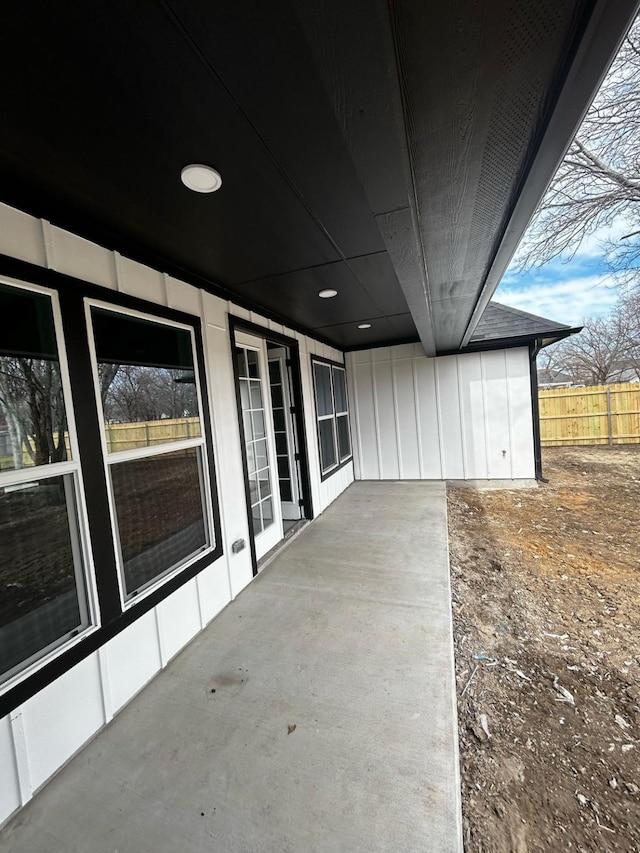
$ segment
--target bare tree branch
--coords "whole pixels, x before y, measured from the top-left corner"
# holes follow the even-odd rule
[[[522,270],[536,268],[561,255],[572,258],[585,238],[621,219],[628,224],[629,237],[624,246],[621,241],[603,243],[602,248],[614,276],[623,284],[640,288],[640,19],[637,19],[623,43],[622,47],[537,212],[516,256],[515,265]]]

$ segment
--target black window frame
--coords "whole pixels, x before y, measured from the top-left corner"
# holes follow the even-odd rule
[[[119,571],[121,601],[125,610],[176,574],[185,570],[192,562],[213,552],[215,547],[213,520],[211,509],[211,480],[208,475],[207,443],[203,428],[202,398],[200,393],[204,378],[200,371],[195,350],[195,334],[192,324],[187,325],[160,317],[148,310],[135,312],[102,300],[85,299],[85,304],[94,372],[96,402],[103,429],[103,455],[107,477],[115,548]],[[108,430],[105,423],[97,370],[99,362],[95,320],[96,314],[105,319],[105,315],[111,315],[108,320],[128,319],[163,328],[164,346],[172,345],[166,330],[183,331],[189,333],[193,362],[194,381],[198,405],[199,435],[167,438],[165,442],[158,442],[154,437],[149,438],[147,425],[147,439],[144,445],[120,451],[109,447]],[[121,541],[122,533],[119,521],[113,472],[122,470],[126,464],[160,459],[186,449],[199,450],[197,461],[205,537],[210,539],[197,553],[181,559],[176,565],[166,568],[133,590],[128,590],[127,577]],[[153,367],[167,366],[149,362],[146,366]],[[140,421],[141,426],[150,422]]]
[[[93,560],[94,604],[98,624],[70,648],[64,649],[0,693],[0,717],[6,715],[82,661],[221,557],[225,551],[223,546],[207,373],[204,354],[203,323],[199,317],[109,289],[21,260],[0,256],[0,275],[27,289],[33,285],[56,292],[61,316],[65,351],[80,461],[85,489],[86,532],[90,541]],[[208,467],[208,489],[211,507],[213,548],[161,583],[145,596],[133,601],[125,608],[121,600],[106,475],[102,449],[103,426],[97,404],[85,306],[85,299],[98,302],[192,328],[197,368],[200,376],[201,421]]]
[[[64,410],[63,438],[58,432],[58,447],[62,439],[68,449],[61,460],[44,462],[35,460],[23,467],[8,467],[1,472],[0,487],[27,493],[35,486],[45,486],[58,480],[65,499],[60,505],[66,505],[66,518],[71,560],[70,573],[75,579],[74,589],[78,612],[78,624],[55,634],[51,631],[51,622],[42,610],[52,604],[55,614],[58,598],[45,598],[42,604],[24,614],[27,623],[39,613],[43,625],[24,628],[30,636],[40,637],[43,642],[2,673],[0,687],[0,696],[7,693],[88,636],[99,628],[100,619],[85,498],[86,491],[76,423],[59,298],[56,290],[31,281],[18,280],[13,277],[1,275],[0,285],[14,291],[23,298],[29,294],[48,302],[51,314],[51,338],[44,360],[56,361]],[[33,343],[19,354],[34,358]],[[20,636],[15,620],[6,626],[11,629]],[[28,333],[28,329],[22,325],[21,332]],[[30,521],[38,526],[37,517]],[[43,641],[48,632],[51,638]]]
[[[351,420],[346,365],[323,357],[312,355],[310,359],[314,398],[315,418],[319,468],[322,482],[332,476],[338,471],[353,460],[353,448],[351,432]],[[331,396],[333,411],[331,415],[319,415],[318,390],[315,367],[316,364],[329,368]],[[323,468],[322,461],[322,452],[320,426],[320,421],[327,421],[332,423],[332,430],[336,462],[327,468]],[[347,409],[338,413],[336,409],[336,398],[334,382],[334,371],[341,371],[344,376],[344,386]],[[346,418],[349,438],[349,453],[341,459],[339,451],[338,423],[338,418]]]

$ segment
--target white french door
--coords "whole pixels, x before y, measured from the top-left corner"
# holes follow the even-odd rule
[[[266,342],[262,339],[236,330],[235,339],[235,348],[244,432],[244,450],[247,464],[251,513],[250,522],[255,543],[256,559],[260,559],[283,538],[283,523],[276,463],[276,453],[270,392]]]
[[[273,416],[279,490],[283,519],[288,520],[299,520],[302,516],[300,502],[296,441],[296,429],[294,421],[287,363],[287,349],[283,347],[270,347],[268,353],[270,387]]]

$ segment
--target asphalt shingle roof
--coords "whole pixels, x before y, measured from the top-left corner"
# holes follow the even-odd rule
[[[568,333],[576,330],[572,327],[495,302],[490,302],[484,312],[469,342],[470,346],[484,342],[514,338],[558,338],[566,337]]]

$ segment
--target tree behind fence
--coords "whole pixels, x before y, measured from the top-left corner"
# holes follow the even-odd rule
[[[640,443],[640,383],[626,383],[601,386],[540,390],[539,397],[541,437],[542,446],[557,446],[603,444],[615,445]]]

